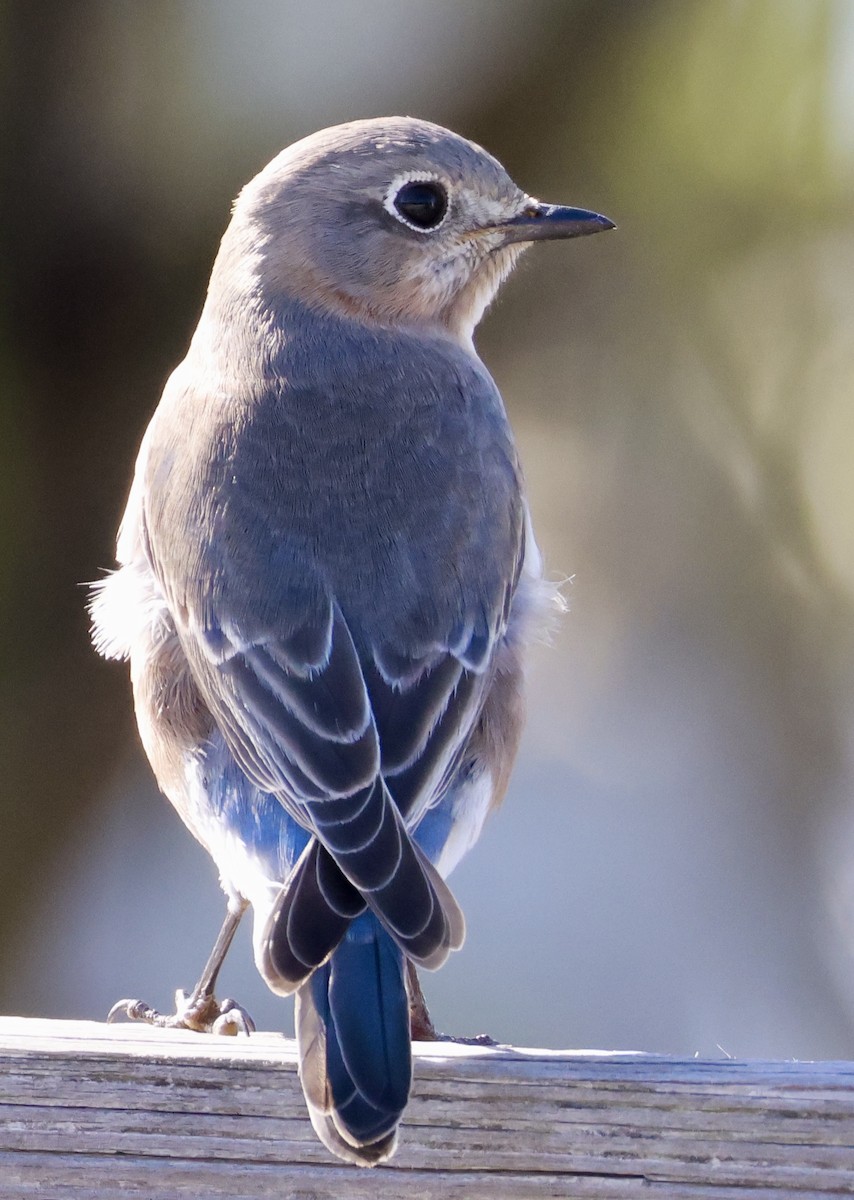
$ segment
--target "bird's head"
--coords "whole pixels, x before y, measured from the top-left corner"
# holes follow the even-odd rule
[[[572,237],[614,228],[607,218],[585,210],[542,204],[518,188],[497,160],[475,144],[436,125],[409,117],[358,121],[323,130],[285,149],[241,192],[223,248],[232,272],[235,253],[242,257],[263,297],[274,303],[277,296],[290,296],[318,309],[338,311],[367,322],[442,326],[467,340],[522,249],[535,240]]]

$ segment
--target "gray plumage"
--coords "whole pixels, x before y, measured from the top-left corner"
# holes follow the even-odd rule
[[[547,597],[523,499],[520,467],[500,396],[472,346],[473,328],[526,242],[611,227],[596,214],[541,205],[519,190],[493,158],[462,138],[425,122],[393,117],[328,129],[282,152],[240,195],[213,270],[207,300],[186,358],[170,379],[143,443],[117,549],[121,570],[100,585],[93,606],[97,644],[104,653],[130,657],[140,734],[162,788],[216,862],[233,912],[254,905],[256,964],[274,991],[297,992],[301,1071],[313,1124],[335,1154],[366,1164],[391,1154],[410,1079],[404,962],[436,968],[462,943],[465,923],[443,878],[477,837],[489,809],[503,794],[520,729],[520,649]]]

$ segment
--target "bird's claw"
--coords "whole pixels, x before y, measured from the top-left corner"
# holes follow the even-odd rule
[[[176,993],[176,1010],[174,1014],[162,1014],[141,1000],[125,999],[118,1001],[111,1009],[107,1017],[107,1023],[113,1023],[120,1017],[162,1028],[188,1029],[197,1032],[231,1036],[241,1034],[248,1035],[256,1030],[255,1023],[247,1011],[234,1000],[226,997],[220,1004],[212,994],[192,995],[188,996],[180,988]]]
[[[133,1021],[137,1021],[165,1028],[170,1018],[161,1014],[140,1000],[136,999],[122,999],[115,1003],[110,1010],[106,1019],[107,1023],[116,1023],[121,1016]]]
[[[244,1008],[231,998],[225,998],[219,1006],[219,1014],[215,1019],[209,1032],[222,1035],[233,1036],[240,1034],[248,1035],[256,1031],[255,1022]]]
[[[247,1036],[257,1028],[249,1013],[233,999],[227,998],[220,1003],[213,994],[192,995],[188,997],[180,988],[176,993],[176,1013],[168,1021],[168,1027],[186,1028],[198,1032],[234,1036],[241,1033]]]

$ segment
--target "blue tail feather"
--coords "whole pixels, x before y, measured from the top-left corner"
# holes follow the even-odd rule
[[[366,913],[355,919],[329,961],[319,968],[299,990],[297,1018],[301,1076],[315,1130],[330,1149],[366,1166],[382,1161],[394,1151],[397,1126],[408,1099],[411,1081],[411,1052],[404,955],[373,914]]]
[[[332,959],[329,995],[331,1011],[343,1057],[343,1066],[361,1094],[370,1103],[389,1112],[399,1112],[406,1104],[410,1082],[410,1038],[407,994],[404,979],[404,958],[399,948],[373,917],[354,921]]]

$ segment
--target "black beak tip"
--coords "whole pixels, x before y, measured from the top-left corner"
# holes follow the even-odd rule
[[[617,229],[616,223],[604,215],[589,210],[558,206],[544,206],[543,218],[546,225],[551,225],[556,236],[560,236],[560,231],[565,230],[566,236],[580,236]]]
[[[590,210],[535,202],[516,217],[507,222],[505,226],[511,240],[520,241],[530,241],[548,239],[574,238],[615,229],[617,224],[605,216]]]

